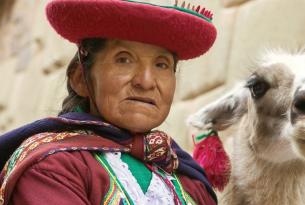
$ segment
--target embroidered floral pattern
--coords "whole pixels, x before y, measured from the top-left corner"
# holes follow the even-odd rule
[[[131,200],[137,205],[146,204],[154,205],[159,204],[170,205],[174,205],[173,196],[169,187],[168,188],[164,182],[154,173],[152,173],[152,177],[146,192],[143,191],[139,183],[133,174],[130,170],[129,165],[122,160],[120,151],[115,153],[110,153],[100,154],[99,156],[107,161],[109,166],[112,170],[112,174],[115,175],[120,182],[124,189],[128,194]]]
[[[171,148],[172,139],[165,133],[161,131],[152,131],[145,136],[144,141],[144,160],[148,162],[154,163],[156,164],[163,169],[168,172],[171,173],[178,168],[178,159],[176,153]]]

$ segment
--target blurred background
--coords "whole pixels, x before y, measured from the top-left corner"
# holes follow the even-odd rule
[[[290,50],[297,50],[305,47],[305,0],[187,0],[195,5],[202,4],[214,13],[213,21],[218,30],[218,37],[214,46],[207,54],[194,60],[181,62],[177,74],[177,90],[174,103],[169,116],[161,128],[173,136],[180,145],[189,151],[192,150],[191,130],[187,126],[185,121],[188,115],[196,111],[212,100],[222,95],[239,80],[250,74],[252,62],[267,49],[282,48]],[[49,26],[44,13],[44,8],[47,2],[46,0],[0,0],[0,134],[22,125],[47,116],[56,116],[61,107],[61,103],[66,94],[65,68],[76,51],[76,46],[59,37]]]

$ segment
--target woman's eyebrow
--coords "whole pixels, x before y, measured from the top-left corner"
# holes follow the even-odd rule
[[[160,53],[157,58],[163,58],[170,62],[174,62],[174,58],[172,54],[168,52],[162,52],[164,53]]]

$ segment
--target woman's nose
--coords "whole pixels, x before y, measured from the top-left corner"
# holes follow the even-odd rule
[[[134,75],[132,81],[132,85],[138,88],[140,88],[146,90],[150,90],[156,87],[156,77],[153,71],[152,66],[148,65],[144,65],[146,66],[141,66],[141,67],[135,70]]]

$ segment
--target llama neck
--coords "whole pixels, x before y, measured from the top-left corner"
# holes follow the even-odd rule
[[[305,204],[305,162],[300,160],[293,160],[282,163],[275,163],[267,161],[258,157],[257,153],[255,153],[247,143],[241,144],[242,140],[240,139],[236,139],[234,145],[234,150],[231,156],[234,170],[232,170],[234,182],[238,186],[240,191],[245,195],[246,200],[249,199],[248,205],[249,204],[271,205],[269,204],[294,205]]]

